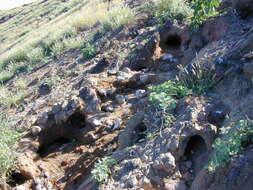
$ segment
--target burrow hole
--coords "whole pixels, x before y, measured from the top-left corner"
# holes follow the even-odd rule
[[[10,176],[9,178],[8,185],[10,185],[12,187],[18,186],[26,183],[26,181],[31,180],[25,176],[17,171],[13,171]]]
[[[174,35],[169,35],[166,39],[164,45],[165,47],[163,48],[170,50],[176,50],[180,48],[181,46],[182,41],[180,36],[176,34],[172,34]]]
[[[185,159],[192,162],[192,168],[195,174],[197,174],[204,166],[205,165],[208,158],[208,154],[206,144],[203,138],[199,135],[195,135],[190,138],[185,149],[184,157],[187,158]]]
[[[86,119],[84,115],[78,112],[77,112],[72,115],[71,115],[67,121],[60,125],[56,124],[51,127],[47,130],[40,134],[40,144],[39,148],[37,152],[40,157],[45,157],[52,153],[56,152],[60,152],[64,151],[64,147],[68,147],[67,146],[77,142],[78,138],[81,133],[81,129],[85,128],[85,123]]]
[[[137,143],[141,141],[143,139],[145,139],[146,135],[147,128],[145,124],[143,123],[142,123],[136,127],[135,130],[136,135],[137,133],[137,138],[135,142]]]

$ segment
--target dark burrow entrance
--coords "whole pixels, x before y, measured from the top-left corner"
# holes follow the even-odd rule
[[[165,50],[176,50],[180,49],[182,41],[180,36],[176,34],[171,35],[167,36],[166,41],[165,39],[165,43],[164,41],[162,45],[164,47],[161,47]]]
[[[59,151],[61,151],[61,148],[68,144],[69,143],[73,142],[72,141],[64,137],[60,137],[56,139],[55,139],[52,143],[45,145],[40,146],[37,153],[41,156],[39,157],[45,157],[51,153]],[[74,142],[74,139],[73,140]]]
[[[186,146],[184,156],[183,154],[184,163],[188,163],[186,167],[188,169],[193,171],[195,176],[201,169],[202,169],[207,162],[208,160],[208,154],[206,144],[203,138],[199,135],[195,135],[190,138]]]
[[[45,130],[40,134],[39,139],[40,146],[37,152],[40,157],[45,157],[52,153],[57,152],[63,152],[68,146],[72,145],[77,144],[82,137],[82,131],[85,127],[85,125],[86,119],[84,115],[78,112],[75,112],[74,114],[69,117],[67,121],[61,124],[54,124],[46,130]],[[50,117],[53,118],[55,117]]]
[[[142,123],[135,128],[135,133],[137,136],[135,143],[136,142],[137,143],[144,139],[145,139],[146,135],[147,128],[145,124],[143,123]]]
[[[16,171],[13,171],[10,176],[9,178],[8,185],[11,185],[9,186],[13,187],[24,184],[25,183],[27,182],[25,181],[31,180],[27,178],[27,177],[20,173]]]

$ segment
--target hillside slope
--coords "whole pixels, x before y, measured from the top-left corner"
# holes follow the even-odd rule
[[[1,73],[0,102],[1,115],[0,130],[0,189],[93,190],[97,189],[108,190],[126,189],[163,190],[251,190],[253,169],[252,145],[253,139],[252,85],[253,33],[252,0],[245,0],[244,5],[235,0],[223,1],[214,6],[216,11],[201,16],[201,9],[196,6],[199,1],[189,4],[183,1],[165,0],[146,0],[107,1],[43,0],[24,7],[5,12],[0,12],[0,31],[4,33],[0,54]]]

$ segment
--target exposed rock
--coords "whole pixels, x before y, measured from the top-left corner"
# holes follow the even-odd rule
[[[154,165],[153,166],[158,169],[163,170],[170,173],[176,168],[176,165],[174,156],[169,152],[161,154],[160,155],[154,162]]]
[[[144,90],[137,90],[135,93],[135,94],[137,98],[141,98],[145,96],[146,95],[146,91]]]
[[[95,90],[91,88],[87,87],[85,87],[81,89],[79,95],[84,101],[85,103],[86,104],[84,109],[86,113],[90,113],[99,112],[101,110],[100,103],[101,105],[101,101],[98,97]]]
[[[125,131],[120,134],[119,137],[118,141],[119,145],[119,148],[122,149],[135,143],[135,142],[138,138],[138,134],[135,132],[138,127],[142,122],[144,118],[144,113],[142,112],[138,112],[129,120],[126,126],[126,127]]]
[[[120,104],[120,105],[125,103],[125,96],[121,95],[116,95],[116,97],[115,97],[118,104]]]
[[[121,122],[121,119],[116,119],[113,127],[113,130],[116,130],[120,128],[122,120]]]
[[[32,126],[31,130],[33,135],[36,136],[41,132],[42,128],[39,126]]]

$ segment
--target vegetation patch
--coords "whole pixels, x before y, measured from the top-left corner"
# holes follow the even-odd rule
[[[102,183],[106,182],[109,178],[112,171],[112,167],[117,163],[116,160],[110,157],[104,157],[96,163],[95,164],[93,170],[91,172],[93,180],[97,182],[98,183]]]
[[[162,112],[162,121],[163,125],[167,126],[171,126],[174,122],[176,118],[174,114],[173,113],[177,105],[177,99],[179,99],[192,93],[191,90],[177,82],[172,81],[168,81],[160,85],[151,87],[150,88],[152,91],[149,96],[149,101],[155,105],[158,105]]]
[[[0,184],[4,184],[7,182],[9,174],[10,171],[15,164],[16,156],[17,154],[15,149],[15,145],[18,140],[21,136],[21,134],[15,130],[14,126],[11,123],[7,116],[8,115],[1,114],[0,117]]]
[[[217,76],[216,76],[214,67],[212,67],[208,69],[202,68],[200,63],[199,60],[188,67],[184,67],[180,66],[179,68],[181,71],[178,78],[177,79],[181,84],[182,85],[192,90],[192,92],[196,93],[197,94],[202,94],[207,91],[211,88],[216,84],[217,84],[218,80]]]
[[[153,4],[151,7],[154,12],[154,15],[157,20],[161,23],[163,23],[167,21],[167,20],[171,20],[174,22],[179,22],[177,21],[184,22],[182,21],[190,22],[190,19],[193,15],[193,11],[189,5],[188,3],[187,3],[183,0],[153,0]]]
[[[252,121],[248,120],[240,120],[238,124],[234,124],[230,127],[225,127],[221,128],[221,133],[224,137],[217,138],[213,144],[214,152],[215,153],[213,157],[207,167],[209,171],[214,171],[216,167],[220,166],[224,166],[231,158],[231,157],[235,155],[240,151],[243,146],[246,146],[253,143],[253,125]]]
[[[83,58],[88,59],[90,59],[96,56],[97,52],[96,48],[91,44],[89,43],[81,50],[83,55]]]

